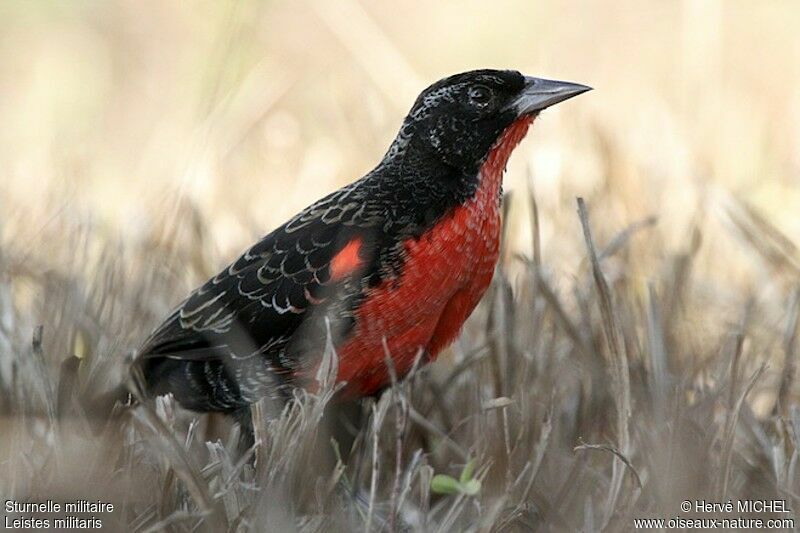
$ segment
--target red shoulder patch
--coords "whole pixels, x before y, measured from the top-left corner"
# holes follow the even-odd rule
[[[330,263],[329,269],[331,282],[339,281],[352,274],[362,266],[363,262],[359,255],[362,245],[362,238],[356,237],[345,245],[346,246],[334,256]]]

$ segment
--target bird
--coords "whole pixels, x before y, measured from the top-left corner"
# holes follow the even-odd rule
[[[135,362],[148,396],[171,394],[179,404],[192,411],[241,414],[263,398],[289,400],[296,389],[318,391],[325,351],[332,349],[336,360],[334,380],[338,387],[337,398],[356,399],[374,396],[411,371],[414,365],[431,361],[454,340],[492,281],[500,250],[502,181],[508,159],[542,110],[592,89],[582,84],[531,77],[514,70],[481,69],[460,73],[438,80],[420,93],[380,162],[364,176],[318,200],[252,245],[243,254],[190,294],[142,343]]]

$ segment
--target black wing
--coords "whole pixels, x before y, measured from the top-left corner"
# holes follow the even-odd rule
[[[300,354],[311,345],[324,343],[324,326],[306,327],[310,317],[333,314],[344,320],[348,315],[348,307],[361,289],[359,276],[331,280],[330,266],[332,259],[355,238],[363,243],[359,254],[367,265],[369,250],[373,249],[382,214],[368,205],[357,182],[320,200],[262,239],[226,268],[191,294],[143,344],[139,361],[148,390],[154,394],[172,392],[185,407],[198,410],[235,410],[266,395],[274,395],[282,383],[303,364]]]

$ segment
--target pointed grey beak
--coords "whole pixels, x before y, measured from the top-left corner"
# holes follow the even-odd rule
[[[525,76],[525,85],[519,96],[514,99],[506,108],[515,110],[518,115],[534,113],[593,89],[581,84],[537,78]]]

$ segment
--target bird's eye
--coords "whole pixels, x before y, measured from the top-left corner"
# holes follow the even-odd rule
[[[492,93],[490,89],[481,85],[477,85],[470,88],[468,93],[469,97],[471,103],[479,107],[484,107],[489,104],[492,98]]]

